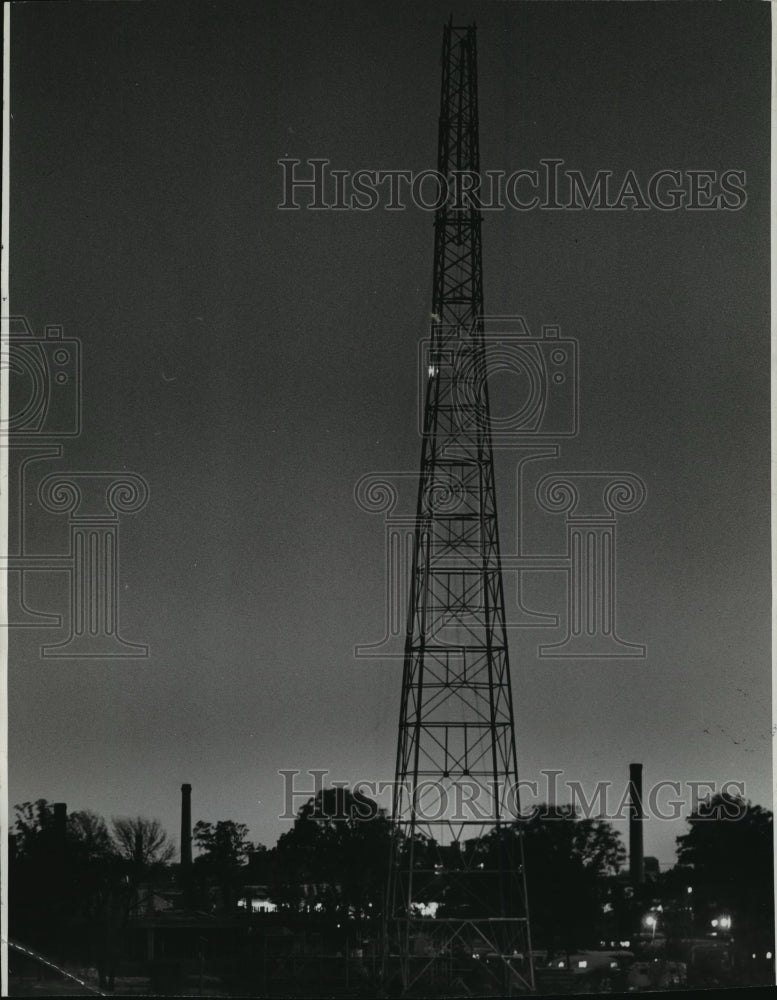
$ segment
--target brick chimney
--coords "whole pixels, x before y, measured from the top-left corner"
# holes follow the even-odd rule
[[[644,813],[642,797],[642,772],[643,764],[633,762],[630,766],[629,797],[630,801],[629,814],[629,871],[631,884],[635,887],[640,886],[644,883],[644,866],[643,827]]]
[[[53,825],[55,839],[59,847],[64,847],[66,842],[67,820],[67,803],[53,803]]]
[[[180,861],[182,866],[190,866],[192,863],[192,834],[191,811],[191,784],[186,783],[181,786],[182,799],[181,804],[181,828],[180,851]]]

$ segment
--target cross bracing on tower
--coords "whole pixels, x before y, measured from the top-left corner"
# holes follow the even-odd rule
[[[531,991],[534,985],[518,797],[515,734],[496,505],[484,334],[481,216],[474,203],[445,200],[436,211],[431,341],[428,359],[421,464],[403,673],[393,810],[396,833],[392,852],[386,914],[386,961],[397,960],[405,993],[473,975],[494,980],[503,994]],[[479,173],[476,27],[449,24],[444,29],[437,171],[452,182],[458,173]]]

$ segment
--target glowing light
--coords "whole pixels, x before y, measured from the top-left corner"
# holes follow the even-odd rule
[[[588,965],[587,960],[578,960],[578,968],[585,969]]]
[[[766,958],[767,960],[771,960],[772,956],[772,952],[770,951],[769,950],[766,954]]]
[[[437,373],[437,369],[435,366],[431,365],[428,368],[428,373],[429,377],[434,377]]]

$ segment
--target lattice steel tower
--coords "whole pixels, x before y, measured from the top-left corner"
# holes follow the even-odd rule
[[[399,963],[404,991],[424,993],[461,978],[467,985],[493,978],[501,995],[531,990],[534,986],[521,836],[513,820],[517,811],[517,765],[495,495],[484,336],[480,213],[464,194],[471,180],[454,183],[455,172],[479,174],[476,26],[457,27],[450,23],[444,29],[438,172],[449,179],[449,196],[436,211],[432,326],[429,347],[421,467],[405,653],[393,813],[397,831],[392,853],[387,905],[386,950],[388,965]]]

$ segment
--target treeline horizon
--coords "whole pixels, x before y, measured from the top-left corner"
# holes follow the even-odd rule
[[[107,988],[134,926],[142,921],[155,894],[168,891],[177,908],[204,915],[245,919],[306,917],[324,923],[335,940],[345,926],[369,940],[377,939],[384,910],[391,850],[409,850],[409,839],[374,801],[342,787],[324,788],[300,807],[292,826],[270,847],[249,840],[247,825],[230,819],[193,824],[192,841],[198,852],[189,865],[173,861],[177,848],[158,820],[140,816],[105,819],[90,810],[58,811],[45,799],[18,804],[11,834],[9,889],[11,938],[64,962],[73,957],[94,961]],[[654,879],[633,887],[622,871],[628,856],[620,835],[607,820],[580,817],[571,806],[552,806],[528,819],[515,821],[456,848],[416,835],[411,846],[420,867],[434,874],[417,882],[415,900],[437,903],[437,916],[460,915],[463,903],[444,871],[499,857],[517,865],[524,858],[534,946],[552,952],[599,946],[601,942],[632,940],[641,933],[646,912],[660,913],[659,934],[671,940],[709,934],[711,921],[725,912],[745,948],[773,949],[773,813],[736,796],[717,794],[687,818],[688,831],[677,837],[677,863]],[[251,897],[262,886],[275,914],[251,914]],[[736,809],[739,819],[725,819]]]

